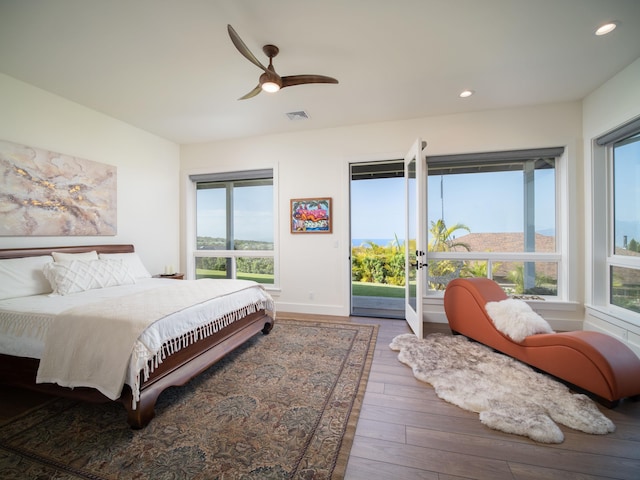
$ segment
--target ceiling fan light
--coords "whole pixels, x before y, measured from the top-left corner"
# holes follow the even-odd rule
[[[595,35],[600,36],[605,35],[611,32],[615,29],[617,28],[619,22],[615,21],[611,22],[609,22],[601,26],[595,31]]]
[[[261,84],[261,88],[266,92],[271,93],[277,92],[279,89],[280,91],[280,86],[275,82],[268,81]]]

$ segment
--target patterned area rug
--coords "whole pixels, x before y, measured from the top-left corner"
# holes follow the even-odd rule
[[[185,386],[166,390],[158,400],[155,417],[145,429],[133,430],[128,427],[124,408],[118,404],[95,405],[58,398],[0,426],[0,479],[48,478],[83,479],[225,479],[326,479],[343,477],[374,352],[377,326],[309,321],[277,320],[270,335],[259,334]]]
[[[396,336],[390,345],[391,350],[399,351],[398,360],[411,366],[415,377],[432,385],[438,397],[466,410],[479,413],[480,420],[484,425],[497,430],[525,436],[542,443],[561,443],[565,438],[557,423],[584,432],[594,434],[606,434],[615,431],[615,425],[602,414],[594,402],[585,395],[572,393],[565,385],[508,356],[498,353],[483,345],[473,342],[462,336],[445,335],[436,333],[421,339],[408,334]]]

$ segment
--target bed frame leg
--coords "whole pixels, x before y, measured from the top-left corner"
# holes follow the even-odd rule
[[[141,429],[147,426],[154,417],[155,415],[155,405],[160,392],[154,395],[153,395],[151,391],[143,392],[140,397],[140,399],[137,403],[136,410],[132,409],[132,395],[130,390],[126,389],[126,394],[122,395],[121,400],[127,411],[127,421],[132,429]]]
[[[149,406],[145,408],[138,404],[136,410],[128,409],[128,413],[127,420],[132,429],[141,429],[147,426],[149,422],[153,419],[155,415],[154,406]]]

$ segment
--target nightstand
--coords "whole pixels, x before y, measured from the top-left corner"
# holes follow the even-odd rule
[[[183,280],[184,278],[185,273],[174,273],[172,274],[162,274],[154,275],[153,278],[163,278],[179,280]]]

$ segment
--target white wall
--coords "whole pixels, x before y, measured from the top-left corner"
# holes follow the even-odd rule
[[[0,248],[101,243],[134,243],[151,273],[162,272],[165,264],[186,266],[184,178],[190,173],[274,167],[277,176],[279,224],[276,231],[279,251],[280,291],[275,293],[279,310],[284,311],[345,316],[349,314],[349,163],[401,158],[418,135],[428,142],[427,154],[434,155],[564,145],[571,173],[568,177],[571,203],[565,214],[573,232],[584,231],[581,192],[574,179],[582,177],[582,163],[575,160],[582,157],[582,110],[579,102],[472,113],[233,140],[182,147],[102,114],[4,75],[0,75],[0,139],[11,141],[118,166],[118,234],[113,237],[0,237]],[[288,214],[290,198],[331,196],[334,203],[334,232],[329,235],[293,235],[289,233]],[[580,235],[566,240],[570,245],[571,298],[580,302],[584,296],[580,274],[584,254]],[[441,307],[429,304],[427,308],[429,320],[443,321]]]
[[[150,273],[162,273],[165,264],[178,265],[179,255],[179,146],[122,122],[7,76],[0,74],[0,139],[117,166],[118,231],[116,236],[74,237],[0,237],[0,248],[126,243],[133,243]]]
[[[640,114],[640,63],[640,58],[587,97],[584,101],[454,115],[233,140],[182,147],[95,111],[4,75],[0,74],[0,139],[54,151],[116,166],[118,170],[118,234],[112,237],[0,237],[0,248],[101,243],[133,243],[151,272],[161,272],[165,264],[185,266],[185,178],[189,173],[274,167],[277,175],[279,224],[277,228],[281,285],[276,297],[280,311],[344,315],[349,314],[349,163],[354,162],[401,158],[417,135],[428,141],[428,155],[448,154],[562,145],[567,148],[568,173],[563,190],[568,192],[569,204],[561,219],[569,225],[570,237],[562,240],[568,249],[569,298],[579,305],[591,302],[591,272],[593,218],[591,201],[592,163],[591,140]],[[293,235],[289,233],[288,212],[290,198],[331,195],[334,202],[334,232],[329,235]],[[635,338],[640,341],[640,333],[612,316],[587,316],[587,327],[608,331],[624,339]],[[441,311],[429,302],[427,309],[431,319],[442,320]],[[557,314],[557,318],[581,316],[578,310]]]
[[[593,228],[600,228],[594,222],[594,209],[605,207],[592,199],[592,190],[595,183],[605,182],[606,178],[600,173],[594,175],[593,168],[594,161],[604,161],[600,159],[594,160],[594,152],[592,148],[592,140],[640,115],[640,58],[586,97],[583,103],[584,146],[585,198],[586,211],[585,236],[586,241],[584,262],[586,269],[586,282],[585,289],[588,308],[584,329],[603,331],[617,337],[628,344],[640,356],[640,328],[626,320],[623,315],[593,305],[598,294],[595,289],[602,288],[593,283]]]
[[[582,203],[575,198],[575,179],[583,173],[574,171],[582,166],[577,160],[582,154],[582,120],[581,103],[576,102],[513,109],[434,117],[402,121],[231,140],[213,143],[181,146],[182,201],[185,205],[185,178],[189,173],[275,167],[278,174],[278,228],[281,288],[276,300],[280,311],[348,316],[350,297],[349,255],[349,162],[402,158],[417,136],[428,142],[427,154],[433,155],[558,146],[566,146],[570,172],[568,183],[572,204],[568,207],[564,221],[570,222],[572,232],[582,231]],[[328,196],[333,198],[334,233],[327,235],[297,235],[289,233],[288,214],[290,198]],[[570,294],[573,299],[582,300],[582,280],[578,278],[579,267],[576,261],[582,259],[581,235],[566,240],[572,247],[569,253],[572,260],[568,270],[572,278]],[[431,320],[442,321],[441,311],[432,307]],[[184,243],[185,232],[183,227],[182,237]]]

